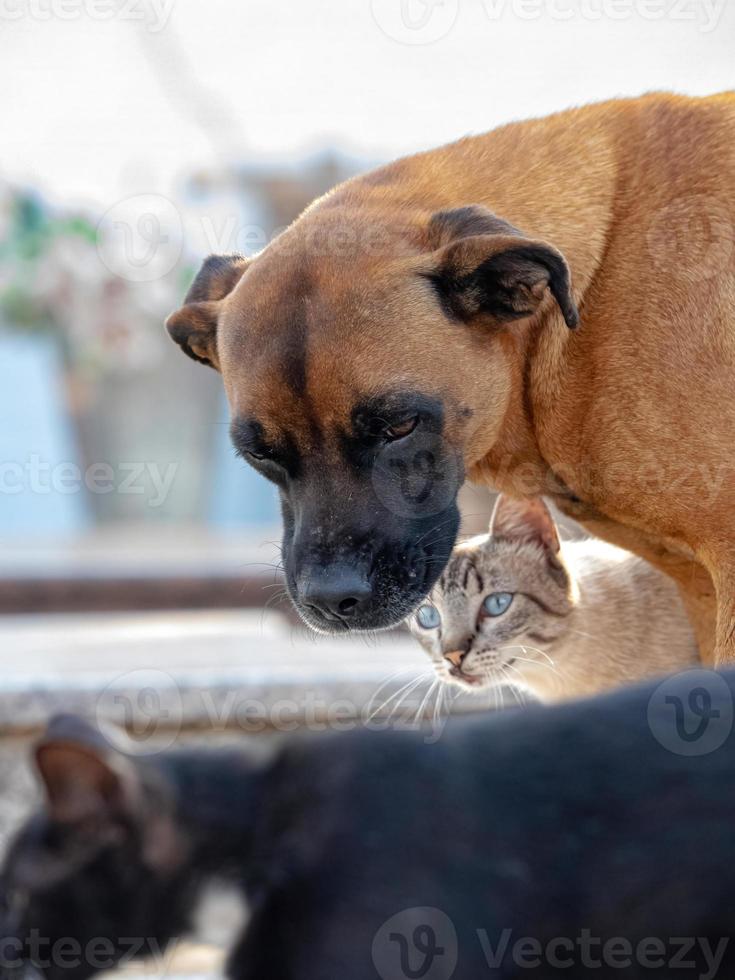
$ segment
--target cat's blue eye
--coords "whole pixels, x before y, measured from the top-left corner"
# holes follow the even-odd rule
[[[512,603],[514,597],[512,593],[505,593],[499,592],[488,595],[483,602],[484,611],[489,615],[495,617],[499,616],[506,612]]]
[[[416,618],[420,626],[425,629],[435,629],[441,624],[441,616],[435,606],[426,604],[420,607],[416,614]]]

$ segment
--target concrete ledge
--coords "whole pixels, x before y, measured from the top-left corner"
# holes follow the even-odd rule
[[[249,534],[240,532],[226,535],[188,527],[143,529],[142,528],[104,529],[61,541],[31,540],[15,543],[5,540],[0,555],[0,614],[141,610],[249,608],[260,608],[281,578],[278,566],[279,550],[276,542],[279,532],[273,529],[270,542],[260,544]]]
[[[0,686],[0,733],[28,734],[41,729],[51,714],[69,710],[124,726],[141,743],[171,738],[184,729],[239,730],[253,735],[266,730],[289,731],[301,727],[339,727],[374,714],[383,719],[398,705],[401,688],[407,696],[396,715],[406,724],[419,713],[434,676],[425,654],[405,632],[342,639],[319,637],[293,626],[279,614],[245,611],[113,615],[6,617],[0,619],[0,648],[3,664]],[[463,698],[455,705],[462,710],[488,707],[488,698]],[[435,701],[429,697],[422,712],[433,712]]]

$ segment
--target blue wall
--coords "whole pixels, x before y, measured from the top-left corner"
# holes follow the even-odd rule
[[[83,473],[72,426],[68,417],[61,382],[61,362],[59,353],[52,339],[44,336],[26,336],[0,332],[0,536],[63,535],[79,532],[89,526],[83,479],[75,480],[70,465]]]
[[[231,528],[262,525],[274,526],[280,522],[280,512],[277,493],[273,486],[242,460],[236,457],[228,433],[228,409],[223,396],[221,414],[222,424],[214,426],[216,434],[211,502],[208,515],[210,524],[219,528]]]

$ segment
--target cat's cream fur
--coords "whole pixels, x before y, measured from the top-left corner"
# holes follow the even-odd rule
[[[547,702],[594,694],[612,687],[696,666],[699,660],[693,633],[674,583],[642,559],[594,538],[561,543],[551,514],[540,499],[517,502],[501,496],[497,504],[489,534],[466,541],[456,548],[446,569],[428,600],[441,616],[441,627],[424,629],[414,614],[409,621],[410,628],[429,654],[441,679],[475,690],[512,684]],[[508,593],[514,596],[509,610],[497,617],[488,616],[482,603],[491,593]]]

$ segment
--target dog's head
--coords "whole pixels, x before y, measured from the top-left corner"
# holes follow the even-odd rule
[[[314,628],[328,632],[380,629],[399,623],[431,589],[451,553],[460,521],[455,499],[467,467],[481,459],[495,442],[508,406],[515,373],[513,325],[534,315],[550,293],[571,328],[577,321],[566,261],[552,245],[530,239],[477,205],[405,219],[374,210],[330,203],[330,198],[311,210],[255,259],[221,255],[206,260],[180,309],[166,321],[171,335],[188,355],[221,371],[231,410],[233,443],[241,456],[280,488],[285,529],[283,556],[288,590],[302,617]]]

